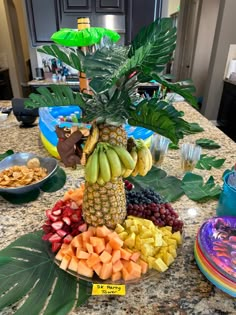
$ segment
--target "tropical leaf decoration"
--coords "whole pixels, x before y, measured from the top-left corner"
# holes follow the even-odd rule
[[[82,305],[89,297],[91,292],[90,284],[83,281],[77,282],[77,279],[59,268],[53,261],[52,257],[49,256],[45,243],[41,240],[42,232],[35,232],[23,236],[18,239],[0,252],[0,310],[13,304],[20,302],[15,313],[19,315],[32,314],[32,309],[34,315],[41,314],[46,315],[57,314],[64,315],[69,314],[73,307]]]
[[[0,154],[0,161],[7,157],[8,156],[14,154],[14,151],[12,150],[8,150],[4,153]]]
[[[80,106],[82,110],[82,120],[88,122],[94,120],[99,120],[111,124],[117,124],[128,123],[133,126],[139,126],[147,128],[168,138],[175,144],[186,135],[204,130],[196,123],[188,123],[183,118],[183,113],[175,109],[170,101],[163,100],[161,95],[142,101],[138,99],[136,91],[138,84],[153,79],[160,83],[160,85],[181,95],[193,106],[197,106],[196,99],[192,94],[195,90],[191,80],[173,83],[169,81],[167,76],[162,73],[167,63],[171,60],[176,43],[176,28],[172,26],[172,21],[168,17],[154,21],[151,25],[143,28],[135,38],[129,47],[112,45],[113,46],[99,48],[94,52],[89,52],[85,54],[76,48],[60,48],[56,45],[44,46],[38,51],[49,54],[80,71],[84,72],[90,80],[90,86],[94,95],[83,94],[79,92],[74,92],[67,86],[52,86],[48,88],[42,87],[37,90],[38,94],[30,94],[29,98],[25,103],[26,107],[33,108],[38,107],[74,105]]]
[[[220,145],[213,140],[205,138],[201,138],[201,139],[196,140],[196,144],[202,147],[202,148],[209,149],[217,149],[221,147]]]
[[[224,163],[226,159],[225,158],[219,159],[218,159],[214,156],[208,156],[207,154],[203,154],[200,156],[200,160],[197,163],[195,167],[199,169],[202,169],[211,170],[212,167],[216,168],[220,168]]]
[[[211,175],[209,178],[204,184],[204,182],[203,178],[199,175],[191,173],[186,173],[182,180],[182,184],[181,186],[188,198],[195,201],[201,202],[205,202],[211,199],[218,199],[221,192],[221,187],[215,183],[214,179]]]

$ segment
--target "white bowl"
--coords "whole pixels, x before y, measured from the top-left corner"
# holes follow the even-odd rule
[[[7,113],[1,113],[0,111],[0,122],[5,121],[7,119],[8,115]]]

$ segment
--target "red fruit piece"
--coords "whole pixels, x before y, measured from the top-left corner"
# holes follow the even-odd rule
[[[56,233],[55,233],[47,240],[52,243],[57,242],[61,242],[62,238]]]
[[[62,228],[64,224],[63,221],[57,221],[53,223],[52,223],[51,227],[52,226],[54,230],[58,230]]]
[[[58,242],[54,242],[53,244],[52,242],[52,252],[56,252],[60,249],[62,244]]]
[[[56,210],[52,210],[52,214],[56,216],[59,216],[61,214],[62,210],[60,209]]]
[[[74,209],[78,209],[78,204],[77,206],[76,202],[72,201],[70,205],[71,209],[76,210]]]
[[[84,232],[87,231],[87,225],[88,224],[85,223],[81,224],[78,228],[78,229],[80,232]]]
[[[71,219],[68,217],[63,217],[62,220],[68,225],[72,224],[71,223]]]
[[[43,231],[46,233],[52,232],[51,231],[51,225],[44,224],[42,227]]]
[[[79,222],[80,220],[80,215],[79,217],[77,213],[73,213],[71,216],[71,220],[74,222]]]
[[[65,207],[65,209],[63,211],[63,216],[67,216],[70,217],[73,213],[74,211],[69,207]]]
[[[64,237],[67,235],[67,232],[61,229],[57,230],[56,232],[59,236],[63,238]]]
[[[63,242],[67,244],[68,244],[72,241],[73,237],[72,235],[68,234],[67,236],[63,238]]]
[[[52,209],[53,211],[56,210],[61,209],[65,204],[66,203],[62,200],[60,200],[57,202],[56,203]]]
[[[51,209],[47,209],[46,211],[46,215],[49,219],[51,214],[52,214],[52,210]]]
[[[58,216],[55,216],[51,214],[50,213],[49,218],[50,220],[54,222],[56,222],[58,220]]]
[[[42,236],[42,240],[47,241],[48,241],[51,236],[52,238],[53,233],[52,232],[48,232],[50,233],[45,234]]]

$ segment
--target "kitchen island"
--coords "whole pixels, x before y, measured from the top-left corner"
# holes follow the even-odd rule
[[[183,220],[185,225],[184,230],[184,241],[179,254],[175,261],[165,273],[157,273],[153,277],[139,281],[138,283],[127,286],[126,296],[116,297],[110,296],[91,296],[85,305],[74,310],[71,314],[92,315],[107,315],[144,314],[148,315],[155,314],[177,314],[181,315],[190,314],[236,314],[236,308],[235,299],[222,292],[208,281],[199,270],[194,259],[193,248],[198,229],[205,220],[215,215],[216,211],[217,201],[209,201],[205,203],[197,203],[184,196],[172,204]],[[54,193],[42,193],[36,201],[21,205],[13,205],[0,197],[0,250],[22,235],[40,229],[45,219],[45,210],[53,206],[57,200],[61,198],[66,190],[71,187],[78,186],[82,179],[83,173],[82,167],[78,167],[76,171],[66,167],[67,179],[66,185],[60,190]],[[225,169],[231,168],[236,161],[236,144],[199,113],[184,102],[175,104],[177,109],[185,112],[184,118],[190,122],[197,122],[204,128],[204,132],[185,137],[180,143],[187,142],[193,142],[200,138],[208,138],[214,140],[221,145],[221,149],[211,150],[203,149],[203,153],[227,159],[221,169],[203,170],[194,169],[194,173],[201,175],[206,179],[211,175],[215,178],[216,182],[222,185],[222,175]],[[32,128],[20,128],[18,123],[12,113],[7,120],[0,123],[1,138],[0,143],[0,154],[10,149],[16,152],[23,151],[35,153],[42,156],[48,156],[48,153],[41,143],[39,136],[39,131],[37,123]],[[169,175],[181,177],[179,150],[170,150],[161,168]],[[10,307],[0,311],[1,315],[15,314]],[[6,102],[0,102],[0,107],[10,104]],[[59,166],[63,166],[59,160]],[[31,314],[25,315],[34,315],[33,310]]]

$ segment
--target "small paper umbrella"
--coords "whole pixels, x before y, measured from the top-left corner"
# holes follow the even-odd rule
[[[65,46],[79,47],[90,46],[98,43],[101,41],[102,37],[106,36],[109,37],[112,42],[116,42],[120,39],[120,35],[116,32],[112,30],[100,27],[89,27],[91,28],[86,28],[81,30],[65,28],[61,29],[53,34],[50,38],[56,43]]]

